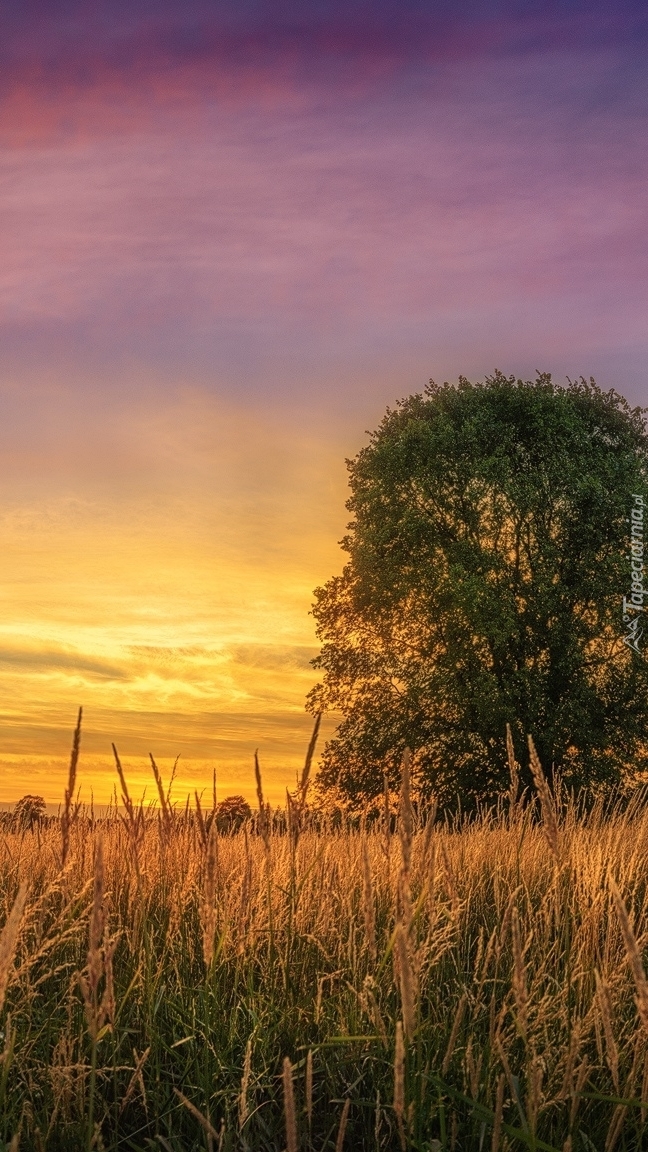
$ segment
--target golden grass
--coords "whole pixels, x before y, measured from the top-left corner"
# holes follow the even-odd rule
[[[4,1050],[0,1055],[0,1149],[18,1137],[20,1149],[285,1149],[464,1150],[522,1148],[604,1152],[648,1146],[648,989],[643,955],[648,941],[648,812],[639,800],[604,815],[600,805],[587,816],[556,802],[536,763],[540,820],[512,794],[503,811],[454,828],[440,821],[418,825],[405,764],[397,835],[388,826],[315,828],[305,808],[306,776],[292,812],[290,834],[278,835],[257,774],[261,820],[232,835],[219,835],[209,813],[175,810],[160,780],[165,806],[147,815],[131,805],[124,772],[117,757],[124,806],[97,823],[74,807],[71,790],[66,819],[27,832],[4,831],[0,857],[0,998]]]

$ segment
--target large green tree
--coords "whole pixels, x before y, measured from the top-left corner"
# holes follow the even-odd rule
[[[394,780],[403,747],[413,748],[422,792],[435,792],[445,804],[491,800],[508,785],[504,731],[510,721],[524,784],[529,782],[526,735],[531,733],[548,775],[558,770],[568,784],[578,787],[615,783],[628,771],[645,768],[648,703],[648,666],[641,652],[632,651],[623,641],[622,599],[630,590],[630,511],[634,494],[643,495],[648,477],[648,441],[642,412],[614,391],[603,392],[591,378],[557,386],[546,373],[526,382],[498,373],[478,383],[433,385],[388,411],[367,446],[349,463],[352,521],[342,545],[350,557],[342,573],[317,590],[314,612],[323,649],[315,662],[324,676],[309,698],[310,710],[337,710],[343,717],[325,751],[318,781],[323,792],[356,807],[381,793],[384,771]]]

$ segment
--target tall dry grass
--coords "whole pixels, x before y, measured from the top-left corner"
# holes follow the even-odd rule
[[[648,812],[641,798],[605,814],[601,805],[586,815],[551,795],[536,757],[537,809],[519,803],[515,785],[499,811],[458,827],[417,817],[409,795],[409,762],[405,760],[397,826],[313,828],[307,819],[305,776],[284,835],[277,834],[258,777],[259,826],[220,836],[208,812],[175,810],[160,779],[161,809],[145,813],[130,802],[125,770],[116,756],[124,804],[98,823],[68,800],[64,820],[29,831],[5,831],[0,840],[0,1046],[0,1146],[25,1149],[272,1149],[481,1150],[522,1149],[597,1152],[648,1147],[648,984],[643,956],[648,940]]]

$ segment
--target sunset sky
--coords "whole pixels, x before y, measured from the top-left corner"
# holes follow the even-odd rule
[[[648,226],[648,9],[641,3],[373,0],[258,2],[6,0],[0,20],[0,137],[2,148],[0,259],[0,803],[35,791],[55,805],[61,795],[78,704],[86,713],[80,775],[84,798],[105,802],[114,784],[109,742],[115,739],[136,793],[150,785],[145,755],[152,750],[166,774],[180,753],[177,795],[207,786],[216,765],[220,792],[253,795],[252,756],[258,746],[270,800],[279,803],[302,761],[312,722],[303,709],[317,646],[310,609],[313,588],[341,569],[347,458],[358,452],[388,404],[436,379],[480,378],[497,367],[524,377],[549,369],[558,380],[582,374],[647,404]]]

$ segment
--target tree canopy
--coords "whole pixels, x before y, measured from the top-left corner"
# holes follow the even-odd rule
[[[30,828],[39,823],[46,813],[46,804],[42,796],[27,794],[18,800],[13,811],[13,819],[17,827],[23,829]]]
[[[242,796],[237,795],[227,797],[218,804],[215,813],[218,832],[229,832],[238,830],[246,821],[250,820],[252,815],[250,806]]]
[[[530,783],[525,735],[531,734],[547,773],[559,772],[574,787],[616,783],[628,770],[646,768],[645,728],[648,717],[648,678],[645,657],[623,643],[622,600],[630,588],[630,510],[634,494],[644,494],[648,477],[648,442],[642,409],[633,408],[615,391],[603,392],[591,378],[556,385],[547,373],[527,382],[498,372],[479,383],[434,384],[388,411],[367,445],[349,464],[352,520],[341,544],[350,557],[342,572],[315,591],[314,614],[322,647],[315,663],[324,675],[308,699],[311,711],[338,710],[343,719],[324,753],[318,781],[322,793],[359,808],[382,791],[384,772],[395,782],[403,747],[412,747],[422,794],[434,792],[443,803],[467,806],[493,798],[507,786],[506,723],[511,723],[523,783]]]

